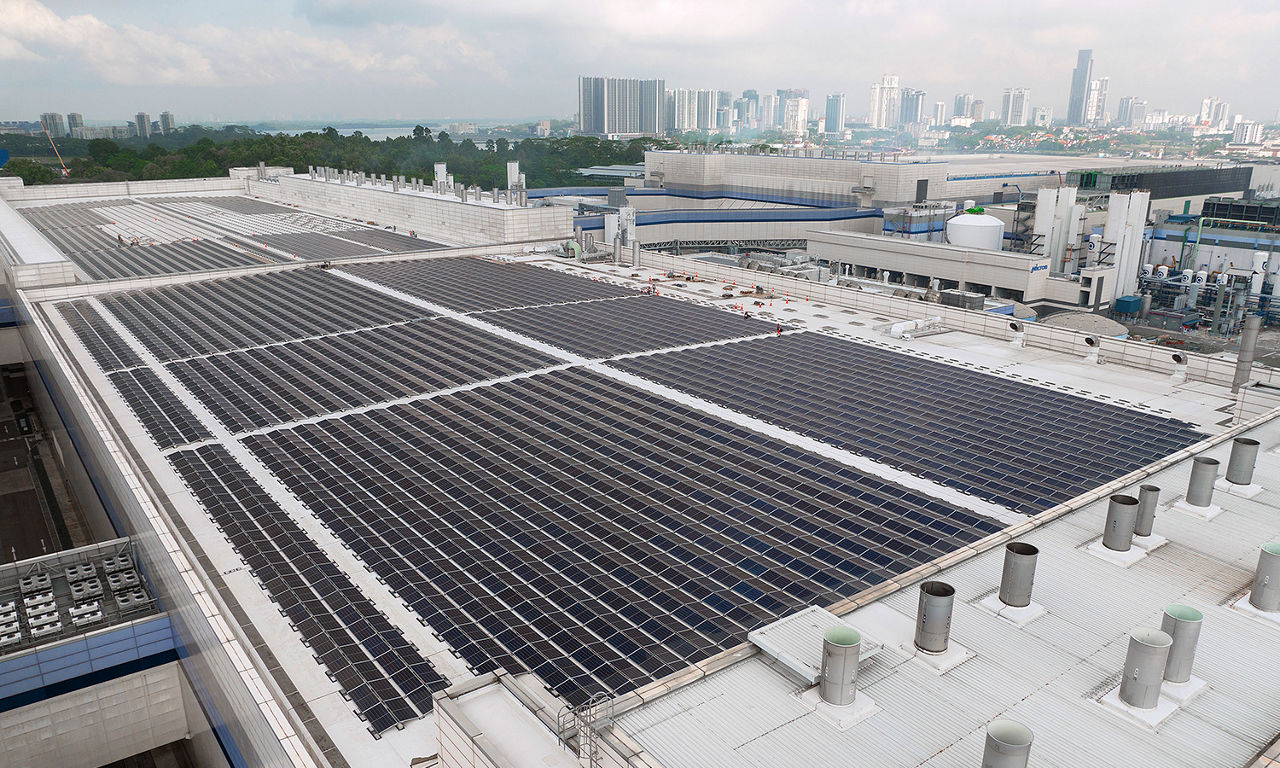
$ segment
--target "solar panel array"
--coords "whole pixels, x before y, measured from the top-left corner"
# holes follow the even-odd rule
[[[598,690],[628,690],[744,640],[748,631],[806,605],[830,603],[999,529],[992,521],[589,372],[569,369],[251,437],[244,441],[272,472],[477,670],[533,670],[569,701],[579,703]]]
[[[429,312],[379,292],[337,278],[318,268],[252,274],[247,276],[196,282],[111,294],[101,301],[159,359],[167,361],[431,316]]]
[[[142,365],[142,359],[119,335],[87,300],[82,299],[58,304],[57,309],[101,369],[108,372]]]
[[[254,237],[253,241],[296,255],[315,260],[343,258],[378,253],[377,249],[336,236],[317,232],[299,232],[301,233],[259,234]]]
[[[648,295],[636,295],[628,298],[487,312],[480,317],[485,321],[552,344],[562,349],[590,357],[601,357],[774,332],[775,324],[693,303]]]
[[[143,275],[160,275],[203,270],[223,269],[285,262],[283,258],[258,249],[247,249],[231,240],[207,240],[121,246],[113,241],[112,246],[69,254],[69,258],[92,280],[103,280],[136,277]]]
[[[109,373],[109,378],[129,407],[161,449],[208,439],[213,437],[188,408],[163,382],[152,370],[144,368]]]
[[[341,269],[357,276],[454,310],[466,312],[636,295],[634,290],[604,282],[590,280],[521,263],[499,263],[469,258],[449,258],[345,265]]]
[[[403,252],[445,247],[438,243],[385,230],[364,228],[343,232],[342,237],[347,240],[352,240],[390,252]]]
[[[263,489],[221,445],[177,453],[170,461],[288,620],[376,734],[431,711],[431,693],[447,688],[449,684],[372,602]]]
[[[187,360],[169,365],[177,377],[232,431],[243,431],[550,366],[560,363],[554,358],[451,318],[437,318]]]
[[[1034,513],[1067,500],[1204,438],[1187,423],[934,361],[812,332],[618,361],[610,365],[950,486],[1021,512]]]

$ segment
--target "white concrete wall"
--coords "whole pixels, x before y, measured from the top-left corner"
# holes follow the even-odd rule
[[[349,217],[383,226],[393,225],[405,233],[412,229],[421,237],[451,245],[477,245],[571,238],[573,233],[573,209],[558,206],[532,207],[497,206],[407,192],[395,192],[389,187],[365,185],[358,186],[313,180],[307,175],[282,176],[276,181],[248,180],[249,193],[263,198],[301,206],[330,215]]]
[[[0,188],[0,197],[10,202],[36,201],[67,198],[85,199],[90,198],[107,198],[154,194],[200,193],[233,191],[243,193],[245,189],[244,181],[227,177],[211,178],[72,184],[58,184],[27,186],[17,189]]]
[[[181,676],[176,662],[109,681],[0,714],[0,766],[56,766],[60,768],[94,768],[185,738],[188,731]]]
[[[674,240],[747,240],[770,239],[806,239],[810,234],[815,222],[715,222],[679,223],[637,226],[638,236],[642,244],[668,242]],[[878,218],[863,218],[821,223],[823,227],[832,231],[869,233],[880,230],[883,221]],[[601,230],[593,230],[598,239],[604,235]]]

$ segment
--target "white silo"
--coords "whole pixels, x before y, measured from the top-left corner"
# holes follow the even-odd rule
[[[970,248],[990,250],[1002,250],[1004,225],[1000,219],[984,213],[979,209],[969,209],[977,211],[963,213],[948,220],[946,224],[947,242],[953,245]]]

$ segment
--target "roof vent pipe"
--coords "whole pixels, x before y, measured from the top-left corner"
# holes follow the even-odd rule
[[[1024,768],[1028,765],[1031,746],[1034,738],[1031,729],[1020,723],[1007,719],[995,719],[988,725],[982,762],[982,768]]]
[[[1249,599],[1250,604],[1261,611],[1272,612],[1280,611],[1280,542],[1271,542],[1262,546]]]
[[[1159,496],[1161,489],[1154,485],[1145,484],[1140,486],[1138,499],[1139,503],[1133,535],[1146,537],[1152,534],[1156,508],[1158,504]]]
[[[1117,494],[1110,497],[1106,523],[1102,539],[1103,546],[1113,551],[1126,552],[1131,549],[1138,511],[1139,500],[1129,495]]]
[[[1186,374],[1188,358],[1185,353],[1179,352],[1175,352],[1171,356],[1175,366],[1172,378],[1175,383],[1180,383],[1186,381]]]
[[[1252,483],[1253,474],[1259,449],[1259,441],[1249,438],[1239,437],[1234,439],[1226,473],[1226,480],[1232,484],[1246,486]]]
[[[1025,326],[1020,320],[1011,320],[1009,323],[1009,328],[1013,333],[1011,344],[1016,347],[1020,348],[1025,347]]]
[[[1237,359],[1237,365],[1233,377],[1232,392],[1237,393],[1242,385],[1248,382],[1251,374],[1257,342],[1261,325],[1261,316],[1254,314],[1246,317],[1241,338],[1241,344]]]
[[[819,693],[822,700],[834,706],[848,706],[854,702],[856,695],[856,683],[861,637],[860,633],[850,627],[838,625],[829,628],[824,632]]]
[[[1161,630],[1172,638],[1172,644],[1170,648],[1163,678],[1172,683],[1186,683],[1190,681],[1197,643],[1204,615],[1198,610],[1184,605],[1172,604],[1165,607],[1162,619]]]
[[[920,586],[917,622],[914,643],[918,649],[927,653],[940,654],[947,651],[955,590],[951,585],[941,581],[925,581]]]
[[[1138,709],[1152,709],[1158,704],[1164,672],[1173,640],[1169,635],[1162,631],[1144,627],[1135,629],[1131,633],[1119,690],[1119,697],[1122,702]]]
[[[613,263],[616,265],[620,265],[622,256],[622,240],[621,236],[615,236],[613,243]]]
[[[1219,462],[1215,459],[1198,455],[1193,461],[1186,499],[1187,504],[1194,507],[1211,507],[1217,469]]]
[[[631,261],[631,267],[637,269],[641,266],[640,260],[641,256],[641,248],[638,240],[633,240],[632,244]]]
[[[1009,542],[1006,547],[1003,564],[1003,569],[999,592],[999,600],[1007,606],[1022,608],[1030,605],[1034,576],[1038,555],[1038,548],[1026,542]]]

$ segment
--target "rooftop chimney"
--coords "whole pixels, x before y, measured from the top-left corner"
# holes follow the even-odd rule
[[[1024,768],[1028,766],[1030,750],[1034,738],[1031,729],[1020,723],[1007,719],[995,719],[988,725],[982,762],[982,768]]]
[[[1102,539],[1103,546],[1113,551],[1126,552],[1131,549],[1138,511],[1139,500],[1131,496],[1120,494],[1110,496],[1107,518]]]
[[[1164,679],[1172,683],[1185,683],[1190,681],[1196,648],[1204,615],[1198,610],[1184,605],[1172,604],[1165,607],[1162,619],[1161,631],[1170,636],[1172,641],[1163,675]]]
[[[852,704],[856,697],[856,682],[861,640],[861,634],[850,627],[838,625],[829,628],[824,632],[819,694],[822,700],[834,706],[847,706]]]
[[[1280,611],[1280,542],[1270,542],[1262,546],[1249,599],[1250,604],[1261,611],[1272,612]]]
[[[1233,376],[1232,393],[1238,392],[1241,386],[1248,382],[1252,369],[1256,347],[1262,320],[1261,316],[1254,314],[1246,317],[1241,338],[1241,344],[1237,359],[1237,365]]]
[[[1025,542],[1010,542],[1006,546],[1003,564],[1003,569],[999,592],[999,600],[1005,605],[1022,608],[1030,605],[1034,576],[1038,555],[1038,548]]]
[[[1146,537],[1152,534],[1155,512],[1161,490],[1158,486],[1145,484],[1140,486],[1138,499],[1139,503],[1134,530],[1134,535]]]
[[[1217,469],[1219,462],[1215,459],[1198,455],[1193,461],[1186,499],[1186,504],[1195,507],[1207,508],[1211,506]]]
[[[1259,448],[1259,441],[1249,438],[1239,437],[1234,439],[1226,474],[1226,480],[1235,485],[1247,486],[1251,485]]]
[[[1124,704],[1141,709],[1152,709],[1158,704],[1164,673],[1173,639],[1163,631],[1143,627],[1132,630],[1120,683],[1119,698]]]
[[[951,585],[941,581],[925,581],[920,586],[917,622],[914,643],[918,649],[927,653],[939,654],[945,652],[948,646],[955,590]]]

